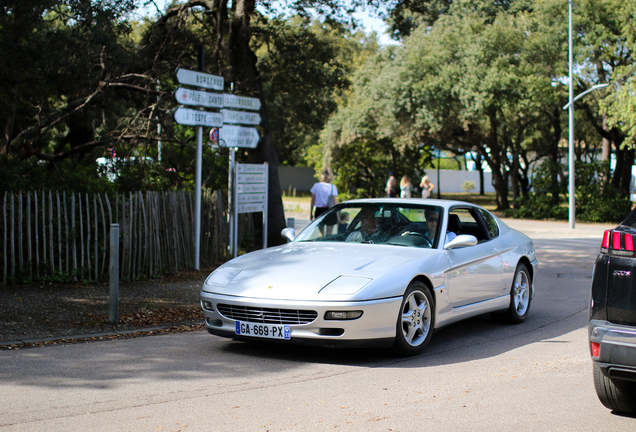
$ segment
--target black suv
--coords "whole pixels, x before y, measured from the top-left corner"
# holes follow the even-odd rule
[[[605,231],[600,251],[595,264],[592,282],[588,329],[591,354],[594,366],[594,381],[597,394],[602,403],[608,408],[620,412],[636,415],[636,253],[635,249],[636,237],[636,210],[633,210],[617,228]]]

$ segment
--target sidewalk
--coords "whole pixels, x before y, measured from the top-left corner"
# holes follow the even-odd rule
[[[603,224],[596,223],[576,222],[574,229],[570,229],[568,221],[542,221],[519,219],[502,218],[501,220],[507,225],[512,228],[522,232],[533,239],[544,239],[565,238],[569,239],[576,238],[593,238],[598,239],[599,246],[602,240],[604,231],[615,228],[618,224],[617,223]]]
[[[200,287],[211,270],[207,269],[200,272],[194,272],[142,282],[121,283],[119,288],[119,316],[118,325],[109,323],[109,287],[105,284],[37,284],[4,286],[0,291],[0,349],[6,349],[53,344],[61,344],[86,340],[114,339],[172,332],[198,330],[203,328],[203,316],[199,302]]]

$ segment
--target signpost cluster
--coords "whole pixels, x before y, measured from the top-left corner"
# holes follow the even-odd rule
[[[203,91],[179,86],[173,94],[179,104],[193,107],[197,109],[180,106],[174,111],[174,119],[178,124],[197,127],[197,142],[195,183],[195,269],[200,270],[200,240],[201,212],[200,208],[202,151],[202,127],[211,127],[210,139],[219,145],[230,148],[230,173],[229,177],[230,215],[230,253],[237,256],[237,214],[242,213],[263,212],[264,229],[263,248],[267,247],[267,194],[268,174],[267,165],[253,165],[237,164],[242,172],[235,171],[235,148],[256,148],[261,136],[256,127],[261,121],[260,111],[261,104],[260,99],[223,93],[214,93],[205,90],[224,91],[224,78],[202,72],[178,68],[175,74],[179,84],[204,89]],[[220,109],[218,111],[207,111],[202,108]]]

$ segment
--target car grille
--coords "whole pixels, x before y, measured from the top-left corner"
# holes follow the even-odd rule
[[[229,319],[234,320],[248,322],[274,324],[307,324],[313,322],[317,317],[317,312],[309,310],[283,309],[252,307],[222,304],[218,304],[217,309],[221,315]]]

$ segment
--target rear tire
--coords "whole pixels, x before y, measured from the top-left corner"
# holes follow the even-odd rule
[[[530,274],[526,266],[520,263],[516,269],[510,293],[510,304],[508,309],[504,312],[490,313],[491,317],[496,321],[517,324],[524,322],[530,309],[531,301],[531,281]]]
[[[636,383],[620,380],[613,379],[606,376],[602,373],[600,367],[594,362],[593,377],[594,375],[594,383],[597,395],[602,404],[609,409],[619,412],[634,415],[636,414]]]
[[[434,328],[434,306],[433,297],[429,288],[423,283],[419,281],[413,281],[408,287],[404,295],[400,311],[397,318],[396,329],[396,338],[394,344],[394,348],[399,354],[406,355],[416,355],[420,353],[431,340]]]

